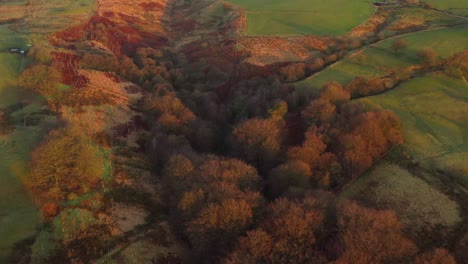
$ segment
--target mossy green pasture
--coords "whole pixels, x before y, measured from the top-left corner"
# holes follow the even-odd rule
[[[374,45],[355,55],[344,59],[340,62],[312,77],[297,83],[297,86],[302,89],[319,88],[331,81],[337,81],[343,84],[347,83],[357,76],[360,76],[371,79],[387,75],[392,70],[406,67],[420,63],[417,54],[420,49],[426,47],[431,47],[437,52],[439,59],[446,58],[458,52],[468,49],[468,25],[462,25],[450,28],[444,28],[411,34],[405,35],[401,37],[407,41],[407,47],[401,51],[395,52],[390,48],[396,38],[386,40]]]
[[[450,12],[461,15],[468,16],[468,1],[464,0],[426,0],[425,2],[429,3],[432,7]]]
[[[442,168],[454,168],[465,172],[459,180],[468,186],[467,172],[468,168],[466,161],[468,157],[468,82],[443,76],[425,76],[413,79],[390,91],[379,95],[360,99],[361,102],[391,110],[398,114],[403,123],[404,147],[416,160],[427,166],[434,166]]]
[[[244,8],[247,13],[247,35],[294,35],[307,34],[330,35],[339,35],[345,33],[361,23],[367,20],[372,13],[374,9],[369,0],[292,0],[288,1],[274,0],[229,0],[228,2],[235,4]]]

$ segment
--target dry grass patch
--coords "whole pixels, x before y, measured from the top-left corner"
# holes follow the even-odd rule
[[[403,224],[415,230],[438,227],[451,228],[458,224],[462,221],[459,210],[459,205],[446,195],[419,178],[416,177],[406,170],[396,165],[388,164],[381,164],[369,173],[356,181],[342,194],[342,197],[347,197],[361,201],[379,209],[391,209],[395,211]]]
[[[26,15],[26,10],[27,12],[26,6],[21,5],[11,5],[13,6],[5,5],[0,5],[0,14],[2,14],[0,17],[0,23],[21,19],[25,17]]]

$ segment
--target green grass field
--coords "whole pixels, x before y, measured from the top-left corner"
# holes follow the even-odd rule
[[[396,212],[401,222],[415,231],[423,227],[431,227],[438,225],[448,228],[452,227],[459,223],[462,219],[456,202],[452,201],[449,197],[421,179],[413,175],[406,170],[395,165],[383,163],[378,165],[370,172],[358,179],[342,192],[340,198],[345,199],[356,199],[379,209],[391,209]]]
[[[465,16],[468,16],[468,1],[464,0],[426,0],[425,2],[429,3],[433,7],[442,10]]]
[[[27,43],[27,39],[25,37],[18,33],[10,29],[8,24],[3,24],[5,25],[0,25],[0,52],[2,52],[7,49],[14,48],[24,48]]]
[[[361,23],[367,20],[372,13],[374,9],[371,4],[374,1],[366,0],[292,0],[288,1],[272,0],[259,0],[255,1],[247,0],[229,0],[228,2],[238,5],[246,9],[247,13],[247,35],[293,35],[306,34],[329,35],[339,35],[345,33]]]
[[[48,109],[43,98],[28,91],[23,90],[18,87],[18,77],[23,68],[28,64],[28,60],[17,54],[9,54],[4,51],[11,48],[27,49],[27,44],[45,43],[47,34],[67,27],[78,22],[77,18],[87,16],[92,13],[95,1],[91,0],[44,1],[35,13],[34,20],[21,25],[17,30],[12,30],[9,24],[0,25],[0,111],[7,109],[10,117],[13,130],[7,134],[0,135],[0,263],[6,263],[6,259],[10,254],[14,244],[34,235],[42,221],[41,216],[37,217],[37,212],[32,195],[25,187],[24,182],[25,178],[29,177],[29,171],[30,153],[41,140],[55,118],[42,112]],[[40,118],[36,124],[23,125],[23,116]],[[26,98],[30,104],[22,108],[20,103]],[[20,4],[18,0],[14,4]]]
[[[331,81],[337,81],[343,84],[347,83],[357,76],[361,76],[367,78],[375,78],[380,76],[384,76],[393,69],[405,67],[419,63],[417,56],[418,50],[424,47],[430,47],[435,50],[440,58],[446,58],[460,51],[468,49],[468,25],[462,25],[451,28],[445,28],[405,35],[401,37],[407,41],[407,48],[397,53],[391,51],[391,45],[395,39],[390,39],[374,45],[358,55],[345,59],[341,62],[323,71],[312,78],[307,79],[297,83],[297,86],[301,89],[319,88]]]
[[[468,166],[466,162],[468,155],[468,84],[464,81],[442,76],[426,76],[413,79],[395,89],[380,95],[361,99],[361,102],[391,110],[398,114],[402,121],[405,141],[404,146],[415,159],[426,165],[435,165],[442,168],[453,167],[468,172]],[[465,174],[460,180],[468,187],[468,178]]]
[[[0,203],[0,235],[0,262],[8,255],[13,243],[20,241],[34,234],[36,226],[36,210],[31,196],[25,189],[22,181],[28,174],[27,170],[30,150],[30,145],[37,141],[41,131],[36,127],[27,127],[15,130],[12,134],[0,136],[0,192],[1,196]],[[18,73],[21,69],[21,56],[12,54],[0,54],[0,109],[2,109],[19,103],[22,95],[20,90],[16,86]]]
[[[26,91],[18,89],[18,75],[29,62],[20,55],[6,53],[5,50],[13,48],[27,49],[29,29],[21,28],[17,31],[11,29],[11,25],[4,24],[0,26],[0,111],[9,109],[12,118],[13,132],[0,136],[0,236],[0,263],[5,263],[15,243],[19,242],[35,234],[41,219],[36,217],[36,210],[32,196],[24,186],[24,180],[28,175],[30,152],[41,139],[44,132],[44,125],[34,126],[23,126],[22,120],[26,112],[34,113],[43,110],[43,99]],[[25,108],[17,110],[22,99],[27,99],[33,102]]]
[[[380,95],[360,100],[376,107],[381,107],[395,111],[403,121],[403,129],[405,141],[404,146],[415,159],[429,166],[435,166],[443,169],[448,167],[456,168],[468,174],[468,166],[465,162],[468,158],[468,84],[463,81],[441,76],[423,76],[409,81],[393,90]],[[468,25],[462,25],[457,27],[440,29],[407,35],[403,37],[409,43],[406,49],[397,53],[393,52],[390,47],[393,40],[384,41],[366,50],[360,54],[346,59],[312,78],[307,79],[297,84],[298,89],[305,92],[309,89],[319,88],[328,82],[335,80],[345,84],[357,76],[372,78],[387,75],[392,69],[406,67],[420,63],[416,55],[418,50],[423,47],[429,46],[436,50],[440,59],[448,57],[457,52],[468,49]],[[460,182],[468,187],[468,177],[460,178]]]

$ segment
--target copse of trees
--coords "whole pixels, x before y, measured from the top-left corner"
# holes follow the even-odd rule
[[[401,133],[401,124],[398,118],[394,113],[384,110],[379,111],[367,112],[358,115],[354,120],[351,131],[340,136],[339,141],[344,150],[340,154],[344,160],[345,166],[351,177],[355,177],[371,167],[373,162],[389,151],[394,146],[401,144],[404,141]]]
[[[70,194],[84,194],[99,187],[104,170],[103,164],[104,160],[98,149],[79,135],[76,131],[69,129],[63,129],[50,132],[44,143],[34,150],[32,154],[31,173],[31,180],[30,185],[37,192],[46,199],[51,199],[55,201],[63,199]]]
[[[34,60],[43,64],[48,65],[51,63],[52,59],[51,52],[50,48],[48,48],[39,44],[36,44],[29,49],[27,53],[28,56],[33,58]]]
[[[445,72],[450,76],[464,80],[468,80],[468,51],[464,51],[455,54],[444,62],[444,64]]]
[[[329,151],[329,144],[326,139],[327,136],[315,126],[311,126],[305,133],[305,138],[301,146],[293,146],[288,149],[287,154],[287,161],[273,169],[270,173],[268,184],[269,188],[269,194],[273,197],[277,197],[292,192],[305,192],[313,188],[329,188],[331,184],[341,177],[342,171],[342,167],[337,156],[333,152]]]
[[[146,102],[146,107],[148,111],[152,111],[157,119],[157,123],[163,131],[177,133],[184,132],[184,130],[188,129],[187,127],[191,122],[195,121],[195,116],[192,111],[185,106],[180,100],[180,99],[173,95],[165,95],[163,96],[156,96],[152,98]]]
[[[327,100],[336,105],[340,105],[349,100],[351,97],[349,92],[345,90],[341,84],[337,82],[331,82],[326,84],[325,84],[322,90],[320,95],[321,99],[323,99]]]
[[[396,84],[401,81],[406,80],[410,77],[411,71],[409,70],[404,69],[393,71],[392,78],[387,78],[389,77],[371,79],[369,80],[365,78],[360,76],[356,77],[346,85],[344,89],[349,92],[352,96],[352,98],[358,98],[377,94],[387,90],[391,88]]]
[[[201,157],[200,161],[192,161],[187,156],[175,155],[168,161],[164,171],[163,180],[168,189],[168,199],[175,208],[175,222],[180,224],[198,256],[206,261],[218,256],[223,252],[233,246],[238,237],[244,233],[253,223],[255,217],[263,203],[262,195],[258,192],[260,187],[260,178],[254,168],[237,159],[225,159],[213,156]]]
[[[417,252],[417,248],[412,241],[405,237],[402,229],[402,225],[393,211],[379,211],[363,207],[353,202],[345,202],[339,206],[338,212],[337,223],[339,232],[338,239],[343,249],[341,255],[334,263],[389,263],[401,263],[407,261]]]
[[[61,73],[55,68],[51,66],[43,65],[35,65],[30,68],[26,69],[20,76],[19,82],[20,86],[30,89],[42,95],[47,96],[53,96],[57,94],[58,90],[58,86],[61,81]]]
[[[428,66],[431,66],[435,64],[437,60],[437,53],[434,49],[429,47],[425,47],[418,51],[418,54],[417,54],[421,62],[422,63]]]
[[[228,264],[259,263],[281,263],[285,264],[292,263],[326,263],[328,262],[316,243],[318,239],[316,234],[321,231],[324,214],[323,208],[317,200],[309,196],[301,201],[288,200],[284,198],[278,199],[269,206],[266,213],[266,217],[263,219],[258,228],[248,232],[245,236],[240,239],[236,249],[222,262]]]
[[[268,167],[276,161],[281,153],[284,139],[284,122],[276,120],[272,118],[266,119],[254,118],[242,122],[235,127],[233,131],[234,147],[236,147],[236,152],[242,157],[250,162],[254,162],[261,167]]]
[[[280,71],[280,72],[283,78],[286,82],[292,82],[304,78],[308,71],[307,65],[304,63],[298,63],[290,65],[283,67]]]

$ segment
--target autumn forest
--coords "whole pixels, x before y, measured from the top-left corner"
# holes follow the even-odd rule
[[[465,263],[468,259],[468,205],[466,154],[468,51],[468,6],[456,0],[448,8],[436,1],[359,1],[336,11],[344,18],[313,18],[333,3],[304,4],[300,1],[272,1],[271,7],[243,1],[195,0],[79,1],[0,1],[0,11],[9,12],[8,18],[0,18],[0,35],[14,38],[0,55],[0,73],[5,71],[5,84],[0,84],[0,113],[0,165],[0,177],[12,177],[22,197],[10,196],[0,207],[0,213],[17,210],[15,204],[30,211],[0,217],[0,236],[7,238],[0,245],[0,263],[139,263],[160,264],[203,263],[250,264],[347,263]],[[296,14],[298,8],[315,15],[292,18],[286,24],[284,13]],[[438,89],[429,95],[426,90],[409,94],[413,88]],[[435,41],[447,38],[451,45]],[[3,65],[18,65],[14,71]]]

